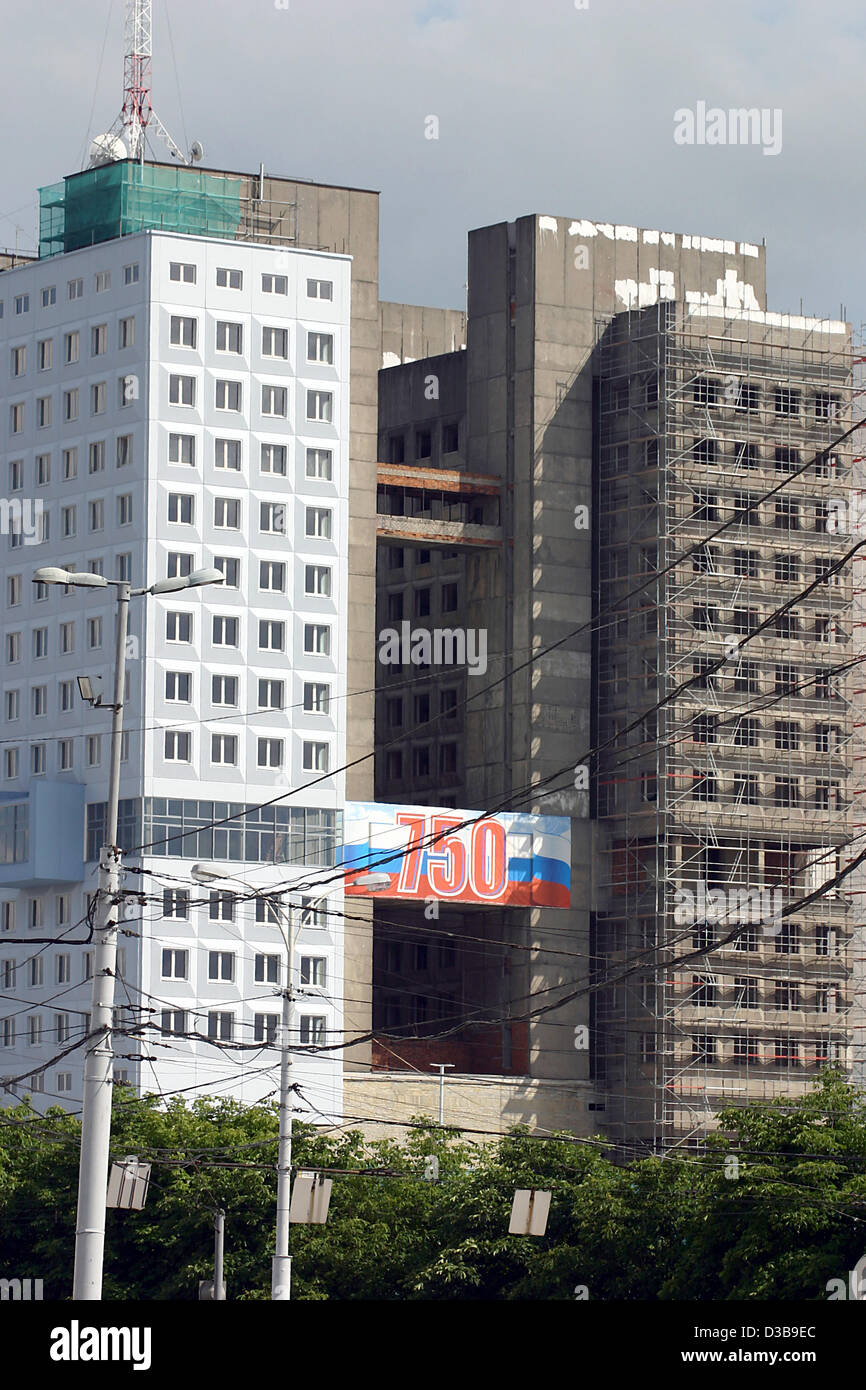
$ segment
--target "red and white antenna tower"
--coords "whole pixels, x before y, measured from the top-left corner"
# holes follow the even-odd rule
[[[175,158],[186,165],[202,157],[201,145],[195,142],[188,156],[180,149],[154,110],[151,100],[152,60],[152,0],[126,0],[124,74],[124,96],[122,110],[107,136],[99,136],[94,142],[91,155],[92,162],[102,162],[103,158],[112,159],[117,157],[111,145],[112,138],[123,135],[127,158],[144,161],[148,128],[153,128]]]

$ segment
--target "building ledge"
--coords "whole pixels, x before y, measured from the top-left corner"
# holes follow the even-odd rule
[[[499,480],[488,475],[471,474],[462,471],[403,464],[390,464],[379,462],[377,466],[379,483],[387,486],[404,487],[474,496],[480,495],[497,496],[501,493],[502,486]]]
[[[398,539],[424,546],[440,545],[445,547],[460,546],[489,548],[501,546],[503,537],[501,528],[467,523],[438,520],[427,520],[417,517],[397,517],[379,514],[377,521],[377,536],[384,538]]]

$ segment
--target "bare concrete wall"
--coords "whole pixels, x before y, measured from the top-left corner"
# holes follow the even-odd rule
[[[512,997],[530,1009],[582,990],[588,969],[594,857],[586,792],[574,785],[574,772],[590,746],[590,633],[586,625],[592,613],[591,531],[575,527],[575,508],[591,504],[593,355],[598,324],[631,307],[673,298],[731,307],[765,308],[764,248],[742,243],[564,218],[535,216],[470,232],[467,388],[467,469],[503,478],[505,544],[499,554],[474,558],[466,624],[488,629],[489,679],[506,679],[467,712],[467,804],[486,808],[501,801],[535,811],[572,816],[572,907],[568,912],[536,911],[523,922],[527,939],[538,951],[529,967],[513,961]],[[533,1077],[586,1079],[590,1057],[575,1030],[589,1023],[588,994],[581,992],[553,1012],[536,1016],[531,1025],[531,1070]],[[542,782],[545,796],[530,800],[526,789]]]
[[[489,1142],[516,1124],[526,1124],[535,1132],[565,1131],[585,1137],[598,1133],[598,1116],[588,1109],[593,1094],[591,1086],[496,1076],[459,1076],[448,1074],[444,1086],[443,1123],[467,1129],[467,1139],[480,1143]],[[439,1120],[439,1077],[413,1073],[373,1073],[366,1075],[355,1073],[345,1078],[344,1111],[347,1122],[361,1119],[357,1126],[369,1138],[402,1138],[411,1131],[407,1122],[420,1117]]]
[[[380,366],[389,367],[460,350],[466,346],[466,316],[463,310],[441,309],[383,301],[380,305]]]
[[[456,462],[454,455],[441,456],[439,431],[433,427],[441,420],[461,422],[465,413],[466,391],[466,353],[459,351],[425,358],[417,363],[384,369],[379,372],[379,449],[381,461],[389,462],[387,450],[388,435],[396,431],[404,432],[406,439],[405,463],[431,467],[448,466]],[[417,426],[431,429],[432,452],[424,457],[416,457],[412,435]]]

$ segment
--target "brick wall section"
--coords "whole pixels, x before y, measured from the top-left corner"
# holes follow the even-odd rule
[[[403,1071],[410,1067],[424,1068],[433,1063],[451,1063],[459,1073],[498,1075],[525,1075],[529,1068],[529,1039],[528,1026],[524,1021],[512,1024],[512,1052],[511,1065],[507,1067],[503,1064],[501,1028],[498,1024],[466,1029],[461,1036],[442,1040],[423,1038],[389,1038],[385,1035],[372,1042],[372,1066],[374,1071],[387,1070]]]

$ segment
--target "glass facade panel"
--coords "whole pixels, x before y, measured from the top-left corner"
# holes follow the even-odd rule
[[[127,853],[140,845],[148,855],[206,861],[295,864],[324,867],[335,866],[337,844],[342,836],[342,813],[334,810],[276,806],[246,806],[236,803],[151,798],[144,801],[121,801],[118,833],[121,847]],[[87,862],[96,861],[105,833],[105,803],[91,803],[87,808]],[[232,817],[230,824],[211,824]]]

